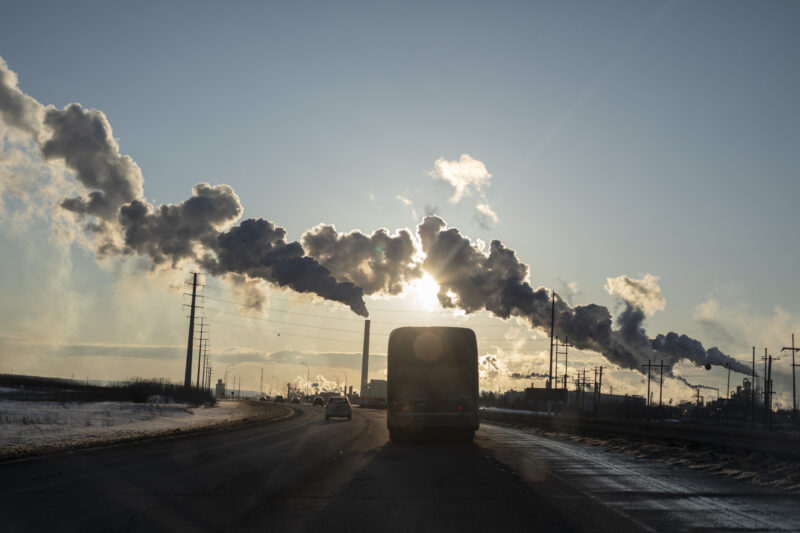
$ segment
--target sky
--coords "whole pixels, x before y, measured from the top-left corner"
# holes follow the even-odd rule
[[[158,260],[143,229],[136,244],[117,227],[118,206],[135,199],[147,213],[188,200],[197,184],[232,203],[205,235],[229,231],[246,219],[266,219],[311,255],[303,235],[330,224],[340,235],[357,230],[367,236],[384,227],[392,237],[405,228],[418,265],[426,258],[417,228],[427,214],[436,216],[488,257],[495,239],[529,269],[524,276],[530,287],[554,290],[570,306],[603,305],[617,321],[628,307],[640,308],[648,337],[678,331],[749,366],[753,346],[774,355],[778,403],[791,404],[791,357],[782,349],[800,329],[796,208],[800,135],[798,6],[792,2],[339,2],[237,2],[231,5],[197,2],[5,2],[0,19],[0,55],[34,110],[80,103],[83,115],[101,111],[134,191],[116,205],[104,231],[86,229],[95,213],[61,207],[65,198],[89,198],[92,189],[69,163],[70,146],[45,145],[55,125],[25,129],[0,118],[0,219],[0,371],[117,380],[135,376],[183,378],[187,331],[185,283],[191,270],[203,272],[203,302],[215,378],[234,375],[249,389],[275,388],[292,381],[359,383],[363,320],[345,304],[278,286],[273,272],[257,277],[206,240],[215,261],[190,253]],[[550,332],[525,318],[504,320],[481,308],[444,309],[438,301],[435,275],[420,277],[405,269],[395,285],[364,295],[372,324],[370,377],[384,377],[387,332],[400,325],[466,325],[476,330],[484,363],[481,386],[493,390],[530,385],[510,376],[547,371]],[[568,373],[605,364],[604,384],[621,393],[644,394],[643,375],[592,350],[571,348]],[[683,360],[672,369],[692,383],[725,389],[727,370],[718,364],[709,371]],[[364,265],[338,269],[321,248],[313,259],[332,272],[338,295]],[[672,378],[665,385],[665,396],[688,400],[694,391]],[[103,238],[117,243],[116,253],[100,253]]]

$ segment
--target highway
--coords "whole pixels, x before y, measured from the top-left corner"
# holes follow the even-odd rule
[[[698,472],[640,460],[614,452],[537,436],[523,430],[483,424],[473,445],[429,442],[398,446],[388,441],[384,412],[356,409],[352,420],[324,420],[321,407],[295,406],[296,416],[280,422],[250,425],[237,429],[10,462],[0,464],[0,518],[4,531],[437,531],[800,531],[800,499],[796,496]]]

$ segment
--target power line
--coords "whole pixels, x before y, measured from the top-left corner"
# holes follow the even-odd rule
[[[438,311],[432,311],[409,309],[390,308],[382,307],[376,307],[369,305],[370,312],[377,311],[381,312],[398,313],[431,314],[435,314],[453,316],[460,316],[458,315],[453,315],[453,311],[444,310]],[[290,303],[294,305],[314,306],[317,302],[312,302],[294,301],[289,298],[282,298],[274,296],[269,296],[268,300],[275,300]],[[208,296],[204,297],[209,299],[229,303],[241,306],[262,309],[262,305],[258,304],[249,304]],[[336,319],[345,320],[356,320],[360,317],[353,317],[347,318],[339,317]],[[284,311],[277,309],[271,308],[271,310],[299,314],[303,313]],[[461,316],[469,317],[475,315],[466,314]],[[492,325],[497,327],[501,327],[504,325]],[[221,288],[214,289],[223,292]],[[307,315],[310,316],[319,316],[317,315]]]
[[[333,329],[337,331],[342,331],[359,332],[362,330],[341,330],[333,328],[326,328],[322,326],[308,326],[304,324],[300,324],[254,316],[240,313],[233,313],[211,308],[207,309],[227,314],[234,314],[239,316],[278,323],[288,325],[294,325],[306,327],[316,327],[320,329]],[[283,310],[274,308],[270,308],[265,311],[272,312],[278,312],[287,314],[317,318],[324,320],[342,320],[352,322],[353,318],[333,317],[325,317],[314,314]],[[206,296],[206,298],[212,300],[244,307],[262,309],[260,305],[237,303],[239,302]],[[486,328],[504,328],[515,327],[515,325],[499,324],[487,324],[485,325],[473,325],[471,326],[479,329]],[[380,321],[380,323],[390,325],[407,325],[407,322],[402,322]],[[525,339],[529,341],[547,341],[547,339]],[[486,340],[509,340],[507,339],[483,339]],[[520,324],[519,327],[525,327]]]
[[[362,330],[352,330],[337,328],[332,328],[307,324],[303,324],[256,316],[240,313],[236,313],[208,307],[207,310],[230,315],[239,316],[246,318],[260,320],[280,324],[299,327],[311,327],[311,328],[345,332],[360,333]],[[268,311],[276,311],[304,316],[310,316],[327,319],[309,314],[271,309]],[[482,340],[493,341],[515,342],[518,340],[512,339],[484,338]],[[524,341],[543,342],[548,341],[547,339],[523,339]],[[237,303],[231,301],[208,297],[210,299],[227,303],[235,304]],[[495,325],[481,326],[475,325],[474,327],[479,329],[485,327],[507,327],[500,325]],[[388,333],[373,332],[374,335],[388,336]],[[379,323],[388,324],[398,324],[405,325],[405,323],[384,322]],[[256,306],[242,304],[237,304],[247,307],[258,307]]]
[[[219,310],[212,308],[207,308],[207,310],[228,315],[236,316],[240,316],[244,318],[259,320],[274,323],[298,327],[305,327],[324,330],[334,331],[338,332],[359,333],[359,330],[350,330],[338,328],[333,328],[321,326],[302,324],[272,319],[264,317],[253,316]]]
[[[283,335],[312,339],[328,341],[339,342],[354,342],[346,339],[338,339],[327,337],[321,337],[313,336],[302,334],[293,334],[289,333]],[[260,331],[268,331],[261,328],[255,327],[221,321],[215,321],[214,324],[220,324],[229,326],[242,328],[255,330]]]

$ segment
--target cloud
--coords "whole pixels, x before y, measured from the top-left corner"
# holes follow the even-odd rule
[[[15,337],[3,336],[0,340],[0,354],[5,355],[28,356],[38,355],[45,353],[60,357],[94,357],[101,356],[166,360],[180,360],[181,356],[185,358],[186,346],[97,343],[71,343],[49,342]]]
[[[460,203],[464,198],[475,196],[478,200],[475,207],[477,211],[476,220],[481,227],[487,229],[490,221],[495,223],[499,222],[499,218],[494,210],[490,206],[486,198],[484,189],[490,187],[492,176],[484,163],[472,157],[468,154],[462,154],[458,160],[450,161],[441,157],[434,162],[434,168],[431,174],[434,178],[444,180],[452,186],[454,191],[449,200],[450,203]]]
[[[396,195],[396,199],[405,205],[410,208],[412,216],[415,222],[419,220],[419,217],[417,212],[412,201],[409,199],[401,195]]]
[[[488,204],[482,203],[476,204],[476,209],[483,215],[493,222],[498,223],[499,219],[495,212],[491,208]]]
[[[488,171],[484,163],[463,153],[457,161],[449,161],[441,157],[435,161],[432,173],[433,177],[447,181],[454,189],[453,196],[448,200],[452,203],[458,203],[466,196],[483,193],[483,187],[488,187],[492,176]]]
[[[657,283],[660,277],[649,274],[645,274],[644,278],[640,280],[634,279],[624,275],[614,278],[607,278],[604,288],[610,295],[617,295],[629,305],[643,311],[647,316],[651,316],[656,312],[665,309],[665,300],[661,294],[660,288]]]
[[[693,316],[695,320],[714,320],[718,318],[719,314],[719,303],[713,299],[706,300],[707,301],[697,305]]]

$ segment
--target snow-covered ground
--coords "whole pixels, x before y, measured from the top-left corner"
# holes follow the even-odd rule
[[[272,418],[286,415],[288,410],[270,404],[254,405],[243,402],[224,401],[213,407],[202,407],[192,408],[178,404],[139,404],[120,402],[57,402],[0,400],[0,459],[25,456],[50,451],[140,439],[235,423],[249,417]]]
[[[745,481],[758,485],[776,488],[800,494],[800,461],[776,457],[768,454],[731,449],[719,446],[686,442],[658,442],[620,437],[611,437],[603,438],[569,434],[516,424],[507,421],[487,420],[483,424],[513,427],[539,435],[608,449],[643,459],[658,461],[677,468],[686,468]]]

